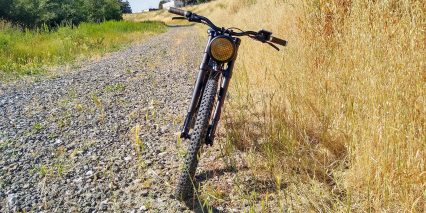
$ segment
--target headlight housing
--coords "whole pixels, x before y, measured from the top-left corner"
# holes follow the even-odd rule
[[[215,60],[219,62],[227,62],[231,61],[234,57],[235,55],[236,47],[235,43],[231,40],[231,38],[224,36],[218,36],[213,39],[210,44],[209,51],[210,56]]]

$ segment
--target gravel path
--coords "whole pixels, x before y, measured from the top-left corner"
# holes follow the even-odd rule
[[[181,162],[185,143],[178,140],[176,134],[183,119],[189,100],[201,53],[203,49],[196,30],[190,27],[171,28],[168,32],[146,40],[142,43],[108,55],[99,60],[86,63],[81,67],[57,77],[29,84],[0,85],[0,212],[30,211],[41,212],[97,212],[101,211],[118,212],[176,212],[187,211],[186,206],[171,198]]]
[[[200,40],[199,33],[194,27],[171,27],[169,31],[117,52],[109,54],[97,60],[89,60],[76,66],[58,68],[58,75],[34,82],[22,81],[9,85],[0,85],[0,212],[191,212],[190,205],[181,203],[172,197],[188,141],[181,141],[177,136],[187,108],[203,50],[204,40]],[[214,146],[209,148],[202,155],[197,173],[197,182],[201,184],[202,202],[208,201],[210,210],[232,212],[251,211],[253,203],[257,203],[256,211],[260,211],[259,198],[251,199],[253,187],[260,184],[246,168],[240,152],[231,149],[219,134]],[[274,192],[269,185],[261,191]],[[203,212],[198,209],[191,209],[197,212]]]

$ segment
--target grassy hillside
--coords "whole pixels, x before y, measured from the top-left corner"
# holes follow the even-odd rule
[[[74,60],[79,57],[92,57],[106,52],[115,50],[131,42],[140,40],[148,35],[165,31],[165,25],[159,22],[145,22],[141,23],[108,21],[100,24],[84,23],[75,28],[67,27],[61,27],[53,32],[46,29],[32,30],[24,30],[18,29],[4,22],[0,22],[0,79],[9,79],[17,76],[38,74],[45,71],[47,66],[60,64]]]
[[[223,25],[255,30],[263,28],[272,30],[277,36],[289,39],[289,46],[278,52],[265,45],[247,39],[243,41],[232,84],[231,95],[222,124],[225,137],[221,143],[231,143],[232,147],[248,151],[249,166],[255,177],[266,177],[275,182],[275,186],[286,185],[284,190],[277,189],[278,201],[270,201],[264,193],[260,202],[276,202],[296,211],[310,210],[330,212],[339,211],[356,211],[425,212],[426,196],[426,72],[425,56],[426,52],[426,2],[418,0],[374,1],[328,0],[324,1],[230,0],[218,0],[211,3],[189,8]],[[172,16],[161,11],[125,18],[136,20],[165,20]]]

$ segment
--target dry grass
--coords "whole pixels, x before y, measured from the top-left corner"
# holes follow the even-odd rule
[[[129,14],[124,14],[124,19],[129,21],[138,22],[142,22],[147,20],[165,22],[163,23],[172,24],[180,23],[183,24],[188,24],[188,22],[182,21],[172,20],[172,17],[176,16],[170,13],[165,10],[159,10],[155,11],[139,13]]]
[[[247,29],[271,29],[277,36],[289,39],[289,46],[278,53],[267,46],[247,39],[243,40],[232,84],[231,95],[223,122],[227,139],[232,141],[236,147],[252,153],[248,159],[250,169],[259,176],[265,176],[287,185],[282,201],[294,211],[355,211],[424,212],[426,207],[426,174],[425,170],[426,146],[426,2],[421,0],[379,1],[323,0],[319,1],[239,0],[219,0],[190,9],[210,18],[219,24]],[[163,17],[164,12],[155,12],[156,20],[165,20],[171,16]]]

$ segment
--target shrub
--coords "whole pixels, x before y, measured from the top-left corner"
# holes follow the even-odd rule
[[[132,11],[127,1],[123,2],[120,0],[48,0],[44,1],[40,0],[0,0],[0,19],[4,19],[20,25],[24,27],[33,28],[40,27],[44,25],[50,28],[66,24],[76,25],[82,22],[97,22],[97,23],[108,20],[121,20],[123,11],[128,13]]]

